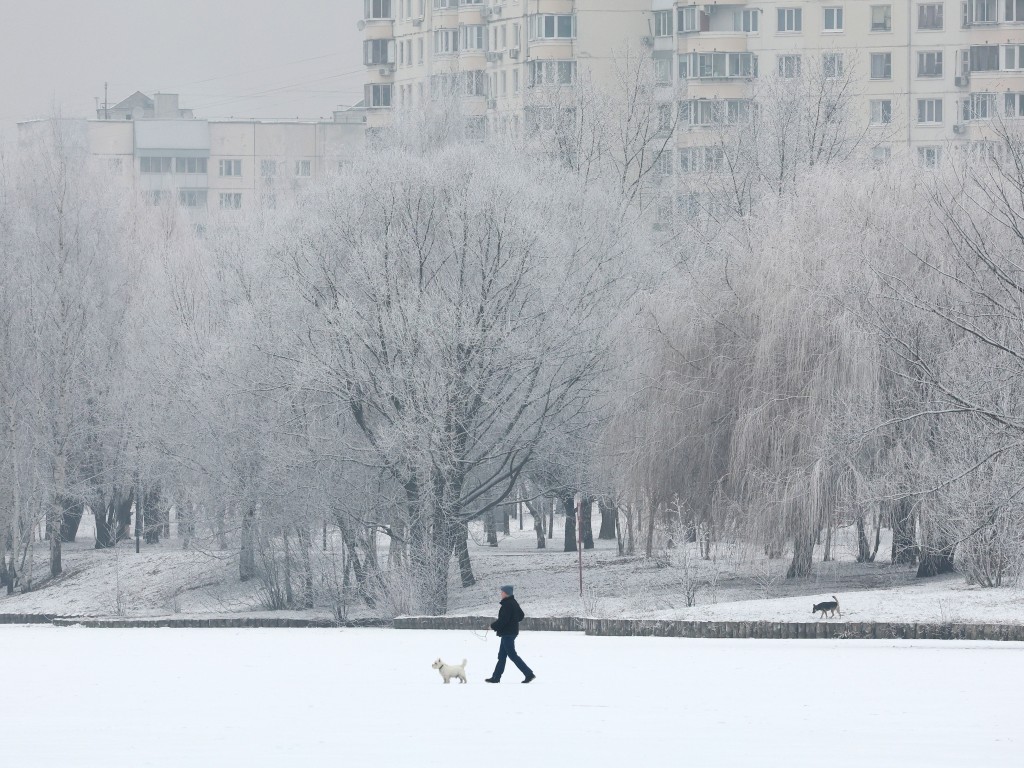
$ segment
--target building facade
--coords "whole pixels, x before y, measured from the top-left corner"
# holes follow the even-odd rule
[[[611,74],[614,56],[627,45],[636,50],[650,33],[650,0],[364,0],[364,19],[360,22],[364,35],[363,57],[368,74],[364,101],[369,129],[389,126],[395,109],[420,106],[439,94],[458,96],[463,115],[480,125],[494,127],[505,121],[521,121],[529,88],[571,84],[583,67],[598,83]]]
[[[99,119],[61,120],[90,154],[128,184],[136,187],[154,204],[175,203],[201,219],[212,212],[238,211],[257,205],[274,205],[281,197],[294,194],[313,179],[335,171],[351,160],[364,144],[365,118],[361,109],[336,112],[332,121],[195,119],[188,110],[178,110],[176,95],[163,95],[166,108],[158,113],[167,117],[146,116],[145,103],[135,95],[126,108],[98,108]],[[19,123],[19,139],[29,142],[36,132],[50,130],[48,119]]]
[[[995,120],[1024,118],[1024,0],[943,0],[888,2],[869,0],[770,1],[755,4],[722,2],[695,4],[674,0],[652,0],[655,25],[654,57],[661,59],[657,70],[685,85],[687,100],[726,100],[717,110],[689,109],[684,118],[689,127],[699,127],[708,115],[729,114],[730,105],[758,95],[758,80],[770,74],[780,79],[807,76],[847,81],[857,123],[864,126],[879,155],[886,156],[894,146],[907,148],[928,164],[936,161],[950,141],[985,141]]]
[[[364,0],[364,60],[369,74],[365,95],[369,127],[388,125],[396,108],[423,105],[434,93],[458,91],[465,115],[490,123],[521,117],[528,88],[569,84],[585,66],[599,85],[617,48],[641,45],[649,50],[666,93],[681,99],[679,145],[700,142],[691,134],[710,122],[742,118],[768,72],[780,78],[803,77],[812,71],[822,77],[848,80],[856,113],[882,156],[898,145],[934,162],[949,141],[983,141],[995,118],[1024,119],[1024,0],[945,0],[889,2],[870,0],[779,0],[756,3],[673,0]]]

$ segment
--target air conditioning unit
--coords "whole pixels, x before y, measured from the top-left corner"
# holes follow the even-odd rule
[[[363,31],[365,29],[366,25],[366,21],[361,19],[357,21],[357,28],[359,31]]]
[[[954,77],[954,82],[956,87],[967,87],[969,82],[969,77],[966,75],[959,75]]]
[[[421,18],[414,18],[412,21],[413,26],[419,27],[423,25],[424,20]]]
[[[654,38],[651,36],[641,36],[641,43],[648,47],[653,47],[654,43]]]
[[[492,63],[499,62],[502,58],[502,53],[498,52],[486,52],[485,57],[487,61]]]
[[[497,103],[496,104],[496,99],[492,98],[488,98],[490,99],[487,99],[487,108],[490,109],[496,109]]]
[[[963,123],[953,124],[953,132],[956,134],[964,134],[966,131],[966,127]]]
[[[511,59],[519,59],[520,55],[520,48],[511,48],[509,51],[509,55]]]
[[[395,70],[395,66],[391,65],[379,68],[379,74],[383,76],[387,76],[393,74]]]

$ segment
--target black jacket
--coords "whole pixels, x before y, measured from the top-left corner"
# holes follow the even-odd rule
[[[499,637],[510,636],[517,636],[519,632],[519,622],[526,618],[524,613],[513,596],[509,596],[500,600],[500,607],[497,620],[491,623],[491,628]]]

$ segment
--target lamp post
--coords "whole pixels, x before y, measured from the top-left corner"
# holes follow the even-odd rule
[[[583,499],[582,494],[578,492],[574,497],[574,501],[576,520],[577,546],[578,556],[579,578],[579,587],[581,599],[583,595],[583,565],[582,558],[583,550],[581,534],[582,526],[581,527],[582,519],[581,513]]]

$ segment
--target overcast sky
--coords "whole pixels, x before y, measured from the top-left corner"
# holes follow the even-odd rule
[[[95,117],[95,97],[103,98],[104,82],[109,83],[109,99],[112,104],[139,90],[150,95],[156,91],[181,93],[181,107],[194,109],[197,117],[326,117],[340,104],[353,104],[362,98],[361,34],[355,25],[362,14],[360,0],[83,0],[0,0],[0,133],[9,136],[16,121],[49,115],[57,109],[66,116]]]

